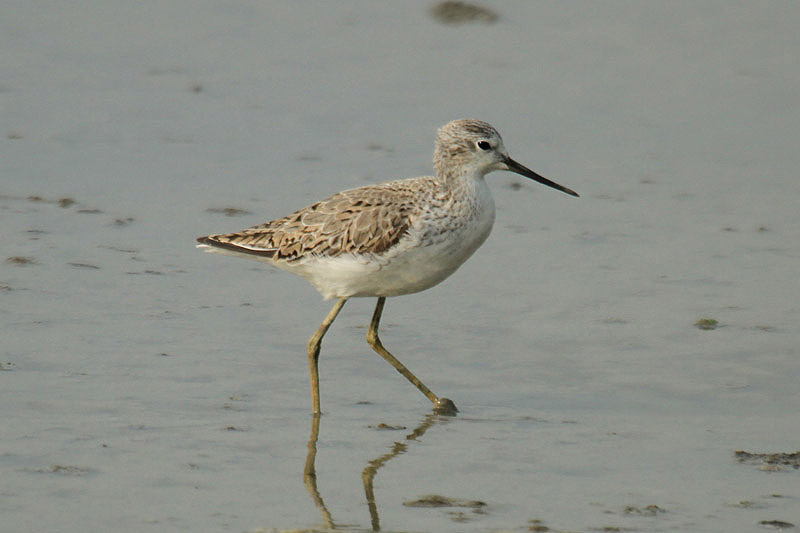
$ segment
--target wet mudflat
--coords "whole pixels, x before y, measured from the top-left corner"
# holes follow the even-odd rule
[[[729,3],[700,7],[578,4],[567,14],[560,5],[486,4],[496,19],[445,25],[432,17],[429,3],[347,4],[316,23],[296,4],[207,3],[164,6],[80,4],[67,12],[42,3],[14,6],[15,31],[0,32],[10,67],[0,83],[0,232],[4,243],[0,257],[0,531],[326,530],[381,531],[684,531],[797,530],[800,513],[797,461],[799,267],[796,93],[797,11]],[[482,249],[452,278],[426,293],[388,300],[382,326],[383,343],[437,393],[452,398],[462,412],[454,418],[432,416],[427,401],[363,341],[374,301],[350,301],[325,340],[320,365],[323,418],[312,418],[305,344],[330,307],[304,281],[247,261],[201,254],[193,248],[194,236],[261,223],[349,186],[428,172],[434,127],[460,116],[475,116],[496,124],[514,158],[582,193],[576,201],[499,172],[489,177],[499,211],[494,231]]]

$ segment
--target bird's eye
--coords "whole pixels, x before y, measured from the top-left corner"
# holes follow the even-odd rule
[[[477,147],[484,151],[487,151],[491,149],[491,146],[489,142],[484,140],[482,140],[477,142]]]

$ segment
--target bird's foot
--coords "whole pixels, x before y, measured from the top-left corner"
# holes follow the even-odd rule
[[[456,406],[453,401],[447,398],[440,398],[434,402],[434,406],[433,410],[434,414],[445,416],[456,416],[458,410]]]

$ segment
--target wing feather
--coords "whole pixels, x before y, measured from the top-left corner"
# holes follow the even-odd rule
[[[415,178],[359,188],[341,192],[289,215],[236,233],[214,235],[198,238],[200,243],[243,253],[257,255],[279,261],[294,261],[308,255],[335,256],[348,253],[359,254],[379,254],[388,250],[402,239],[412,226],[415,201],[421,185],[432,185],[431,178]],[[409,183],[418,180],[427,180],[420,184]]]

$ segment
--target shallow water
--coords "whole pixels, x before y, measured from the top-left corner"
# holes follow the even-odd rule
[[[429,16],[427,3],[347,3],[316,21],[295,3],[183,4],[29,4],[7,7],[0,34],[7,74],[0,83],[0,231],[4,244],[0,262],[0,531],[380,529],[384,531],[593,531],[743,531],[800,526],[800,487],[795,467],[738,462],[734,452],[795,452],[800,441],[798,341],[798,184],[797,31],[800,9],[729,2],[702,4],[487,4],[500,16],[493,24],[442,26]],[[457,418],[432,418],[428,401],[371,351],[364,339],[374,300],[349,301],[324,341],[320,369],[323,411],[316,443],[314,484],[307,475],[313,433],[305,344],[330,307],[303,280],[253,263],[194,250],[194,236],[252,226],[342,189],[380,180],[429,173],[434,128],[459,116],[476,116],[497,125],[513,158],[582,194],[577,200],[500,172],[488,177],[499,211],[493,235],[466,265],[434,290],[388,301],[381,328],[384,344],[438,394],[452,398],[462,411]],[[714,330],[695,327],[701,318],[717,320]]]

